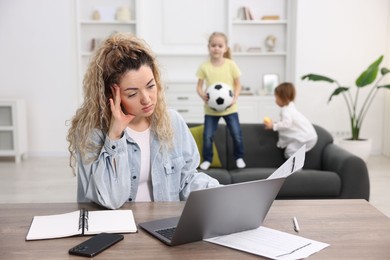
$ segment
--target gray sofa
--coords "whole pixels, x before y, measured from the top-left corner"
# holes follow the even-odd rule
[[[370,189],[368,172],[365,161],[334,144],[332,136],[322,127],[314,125],[318,135],[318,141],[315,147],[311,151],[307,152],[304,166],[302,170],[291,175],[287,179],[277,197],[279,199],[362,199],[369,200],[369,193]],[[243,169],[237,169],[233,155],[233,142],[225,124],[219,124],[214,140],[216,145],[222,166],[221,168],[211,168],[204,172],[217,179],[223,184],[229,184],[262,179],[266,178],[285,161],[283,150],[276,147],[278,136],[276,132],[265,130],[263,124],[241,124],[245,153],[244,157],[247,167]],[[189,124],[189,127],[197,125]]]

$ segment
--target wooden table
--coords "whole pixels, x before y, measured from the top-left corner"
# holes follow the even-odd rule
[[[297,216],[301,230],[298,235],[330,244],[330,246],[311,256],[310,259],[390,259],[390,219],[364,200],[276,200],[266,218],[264,226],[289,233],[296,234],[293,229],[292,217]],[[73,237],[48,240],[24,241],[33,216],[67,213],[84,207],[93,210],[101,209],[93,204],[61,203],[43,204],[0,204],[0,259],[81,259],[80,257],[68,255],[68,249],[90,237]],[[125,234],[125,239],[99,255],[95,259],[248,259],[258,259],[262,257],[201,241],[174,247],[166,246],[140,229],[136,234]],[[180,215],[184,202],[165,202],[163,203],[127,203],[123,208],[132,209],[137,223],[160,218]]]

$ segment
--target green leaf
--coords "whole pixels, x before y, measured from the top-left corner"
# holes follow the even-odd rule
[[[330,83],[334,83],[336,81],[332,79],[327,77],[315,74],[308,74],[303,76],[302,75],[302,80],[306,80],[305,79],[313,81],[325,81]]]
[[[331,95],[328,100],[328,104],[330,102],[333,96],[336,96],[343,92],[347,91],[350,89],[347,87],[339,87],[335,89]]]
[[[374,62],[360,75],[356,81],[356,86],[359,87],[363,87],[372,83],[376,78],[379,70],[379,66],[383,59],[383,55],[382,55]]]
[[[386,68],[382,68],[381,70],[381,74],[384,75],[390,72],[390,70]]]
[[[381,86],[376,87],[378,88],[383,88],[390,89],[390,85],[383,85]]]

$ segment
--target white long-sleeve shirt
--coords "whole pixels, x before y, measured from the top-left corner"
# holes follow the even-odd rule
[[[290,102],[290,103],[282,108],[280,114],[280,121],[274,122],[273,126],[273,130],[279,132],[279,138],[277,146],[281,148],[285,148],[289,143],[297,141],[303,143],[310,141],[317,137],[317,134],[311,122],[301,113],[296,109],[294,102]]]

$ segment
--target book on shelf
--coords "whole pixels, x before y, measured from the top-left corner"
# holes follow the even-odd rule
[[[247,50],[247,52],[252,53],[260,53],[261,51],[261,47],[249,47]]]
[[[237,18],[240,20],[252,20],[254,19],[251,11],[248,7],[244,6],[238,9]]]
[[[253,16],[251,10],[247,7],[243,7],[245,8],[246,20],[253,20]]]
[[[81,209],[79,210],[63,214],[40,216],[34,216],[25,240],[33,240],[50,239],[74,236],[92,235],[102,233],[133,233],[137,232],[137,229],[132,210],[111,210],[89,211],[85,209]]]
[[[261,18],[263,20],[278,20],[281,18],[277,15],[266,15]]]

